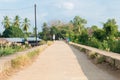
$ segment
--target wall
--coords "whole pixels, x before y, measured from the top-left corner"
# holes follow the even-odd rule
[[[120,69],[120,54],[117,53],[109,52],[101,50],[91,47],[79,44],[73,43],[74,42],[70,42],[70,46],[71,45],[75,47],[84,52],[90,57],[97,60],[97,64],[98,63],[106,62],[115,67],[119,69]]]

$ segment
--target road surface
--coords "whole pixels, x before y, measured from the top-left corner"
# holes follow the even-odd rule
[[[9,79],[7,80],[118,80],[115,77],[107,73],[107,72],[100,69],[90,61],[87,58],[84,54],[80,52],[76,49],[72,47],[71,47],[65,43],[61,41],[56,41],[54,44],[49,47],[44,51],[43,51],[37,59],[32,65],[25,69],[17,73],[16,73]]]

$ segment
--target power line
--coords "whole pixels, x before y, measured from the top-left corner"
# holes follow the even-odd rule
[[[33,7],[34,6],[31,6],[22,8],[14,9],[16,8],[12,9],[13,8],[9,9],[0,9],[0,11],[17,11],[21,10],[32,9]]]

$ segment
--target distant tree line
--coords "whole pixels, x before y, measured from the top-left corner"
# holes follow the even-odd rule
[[[120,31],[118,29],[119,26],[117,24],[115,20],[116,19],[108,19],[104,24],[103,22],[103,27],[101,28],[95,25],[94,25],[90,27],[86,27],[87,22],[88,21],[78,16],[75,16],[73,20],[72,20],[68,23],[63,23],[60,21],[55,22],[54,24],[48,25],[47,23],[43,23],[42,30],[43,31],[39,33],[40,37],[45,40],[52,40],[53,33],[55,36],[56,34],[56,39],[60,39],[60,38],[64,39],[69,37],[71,41],[81,44],[94,47],[100,49],[108,51],[112,51],[115,52],[120,53]]]
[[[67,23],[63,23],[62,21],[54,21],[50,23],[48,23],[44,22],[42,26],[42,32],[39,32],[38,35],[41,39],[46,40],[51,40],[53,39],[53,35],[55,35],[55,40],[62,39],[70,38],[70,41],[74,41],[73,42],[89,46],[104,50],[109,51],[120,53],[120,31],[118,29],[119,25],[118,27],[116,20],[115,22],[115,19],[108,19],[104,24],[103,22],[103,26],[101,29],[100,27],[96,25],[92,25],[91,27],[86,27],[87,21],[87,20],[82,18],[79,16],[75,16],[71,21]],[[30,24],[30,20],[27,18],[23,19],[21,23],[21,21],[20,17],[17,15],[12,21],[8,16],[4,16],[4,18],[2,22],[2,24],[5,30],[4,30],[2,34],[0,34],[0,37],[20,37],[24,38],[28,37],[30,33],[28,31]]]
[[[23,19],[22,23],[21,20],[21,19],[17,14],[13,20],[11,20],[8,16],[4,16],[4,18],[2,22],[2,24],[5,30],[3,32],[0,36],[3,37],[24,37],[28,36],[28,31],[30,24],[30,20],[27,18]]]

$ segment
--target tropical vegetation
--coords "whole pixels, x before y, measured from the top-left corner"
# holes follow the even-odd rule
[[[38,35],[40,38],[46,41],[49,40],[53,40],[53,36],[55,35],[55,39],[57,40],[60,39],[64,39],[64,40],[69,37],[70,41],[81,44],[93,47],[104,50],[109,51],[120,53],[120,36],[119,25],[117,25],[117,23],[115,19],[109,19],[105,22],[102,23],[103,26],[102,27],[95,25],[90,26],[86,26],[87,22],[87,20],[79,16],[75,16],[74,18],[67,23],[64,23],[61,21],[60,20],[49,23],[44,22],[42,26],[42,32],[39,32]],[[0,36],[5,37],[23,37],[25,38],[30,35],[29,34],[28,30],[30,25],[30,20],[27,18],[23,19],[23,21],[21,21],[21,19],[18,15],[14,18],[13,22],[8,16],[5,16],[2,22],[3,26],[5,29],[2,35],[1,33]],[[33,34],[35,37],[34,31],[35,33],[35,29],[33,29]]]
[[[70,41],[81,44],[93,47],[104,50],[109,51],[120,53],[120,32],[118,28],[119,26],[118,27],[117,23],[115,19],[108,19],[105,23],[101,23],[103,24],[103,27],[98,27],[100,26],[93,25],[90,27],[86,27],[87,21],[87,20],[82,18],[78,16],[76,16],[68,23],[63,23],[59,21],[60,22],[56,24],[50,23],[53,25],[48,25],[45,21],[43,24],[42,32],[39,33],[40,37],[45,40],[52,40],[53,35],[54,33],[56,37],[54,38],[59,39],[63,39],[70,38]]]
[[[13,22],[8,16],[4,16],[4,18],[2,22],[2,24],[5,30],[4,30],[2,35],[1,36],[1,37],[5,37],[9,38],[14,37],[23,37],[21,38],[28,37],[29,36],[29,32],[28,31],[30,24],[30,20],[27,18],[23,19],[23,21],[21,21],[21,19],[17,14],[14,19],[13,18]]]

